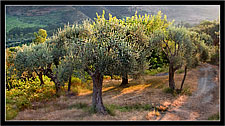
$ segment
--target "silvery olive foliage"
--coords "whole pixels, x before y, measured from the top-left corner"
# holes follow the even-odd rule
[[[219,29],[220,25],[219,20],[209,21],[205,20],[204,19],[201,23],[190,29],[192,31],[199,33],[200,37],[201,35],[202,40],[206,40],[204,41],[208,46],[212,46],[212,45],[216,46],[217,45],[218,47],[219,43],[219,39],[220,27]]]
[[[158,30],[160,30],[165,31],[167,27],[174,23],[173,22],[167,21],[167,17],[168,16],[164,15],[164,19],[163,17],[162,19],[163,15],[160,10],[157,14],[158,15],[151,15],[145,14],[144,16],[140,15],[137,15],[137,11],[135,15],[131,17],[127,17],[125,23],[127,30],[127,40],[131,43],[133,43],[133,47],[131,48],[134,48],[138,56],[137,55],[136,60],[138,64],[134,71],[133,72],[134,75],[137,75],[143,73],[143,71],[147,69],[149,65],[149,64],[146,59],[146,58],[151,56],[152,50],[155,49],[155,45],[152,42],[153,33]]]
[[[180,68],[183,65],[191,65],[191,61],[193,57],[194,51],[194,45],[190,37],[190,33],[191,34],[186,28],[182,27],[177,27],[171,26],[165,31],[156,31],[152,40],[152,42],[156,44],[159,48],[164,51],[167,56],[167,57],[172,64],[176,67]]]
[[[185,67],[185,72],[183,80],[181,84],[181,86],[180,90],[182,90],[188,67],[192,66],[194,57],[195,55],[194,44],[191,39],[191,34],[186,28],[182,27],[177,27],[172,26],[168,27],[165,31],[159,30],[157,30],[154,34],[154,36],[152,40],[151,41],[161,49],[166,55],[169,60],[169,86],[171,89],[175,89],[175,85],[174,76],[175,71],[179,69],[183,66]]]
[[[33,44],[27,47],[23,47],[22,51],[17,54],[17,59],[15,59],[20,61],[16,65],[20,72],[27,71],[35,71],[43,69],[47,65],[54,63],[52,69],[55,65],[54,71],[61,82],[64,82],[68,80],[67,78],[73,74],[74,70],[82,72],[79,73],[89,72],[93,72],[97,69],[100,73],[104,74],[108,74],[112,73],[121,75],[124,73],[134,73],[138,71],[146,69],[147,64],[145,58],[151,52],[147,50],[150,48],[150,42],[149,35],[156,29],[165,29],[170,23],[169,21],[168,23],[165,15],[163,20],[161,17],[162,14],[159,11],[158,15],[149,17],[149,15],[141,16],[136,14],[130,18],[124,19],[118,19],[110,14],[108,20],[104,18],[104,10],[102,16],[97,15],[97,17],[94,22],[88,21],[84,21],[83,24],[67,25],[62,29],[58,29],[58,32],[51,37],[47,42],[35,45]],[[27,64],[21,64],[21,62],[24,62],[27,61]]]
[[[104,19],[104,14],[101,16],[103,17],[97,16],[95,22],[85,21],[82,25],[76,26],[74,25],[69,28],[67,27],[64,29],[69,37],[65,40],[67,43],[65,47],[67,50],[67,54],[64,59],[61,63],[61,73],[65,73],[62,67],[68,67],[68,70],[73,68],[80,71],[85,71],[92,75],[97,71],[103,75],[109,73],[113,72],[118,74],[122,72],[122,68],[126,68],[126,69],[130,70],[134,64],[135,60],[135,53],[133,49],[131,44],[126,39],[126,28],[122,21],[114,17],[113,19],[111,16],[109,20]],[[78,34],[73,34],[75,27],[79,29],[76,33]],[[71,63],[65,63],[69,61]],[[64,80],[66,80],[66,76]],[[61,34],[63,33],[58,33]]]
[[[16,54],[15,60],[14,61],[14,65],[17,71],[18,71],[18,75],[21,76],[23,72],[43,72],[43,68],[44,70],[47,66],[47,64],[51,64],[53,62],[53,58],[49,49],[47,43],[42,43],[40,44],[32,44],[28,46],[27,45],[23,45],[23,46]]]
[[[208,41],[209,43],[208,39],[207,39],[203,36],[201,36],[205,33],[200,34],[196,32],[193,32],[192,30],[191,35],[191,39],[194,45],[195,54],[197,59],[201,61],[206,61],[209,57],[209,47],[211,46],[207,46]]]

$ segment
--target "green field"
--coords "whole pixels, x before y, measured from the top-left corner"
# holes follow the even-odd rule
[[[23,18],[24,17],[19,17],[7,15],[6,18],[6,32],[8,32],[12,29],[17,27],[21,28],[36,27],[46,27],[46,25],[42,25],[35,22],[33,23],[27,23],[23,21],[20,20],[28,20]]]

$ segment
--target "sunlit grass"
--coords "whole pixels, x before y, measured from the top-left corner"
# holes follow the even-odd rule
[[[165,73],[169,72],[169,67],[167,66],[162,66],[164,67],[160,68],[148,70],[145,71],[144,74],[153,76],[159,73]]]

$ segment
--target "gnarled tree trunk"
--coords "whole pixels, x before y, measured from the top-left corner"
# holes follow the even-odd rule
[[[122,76],[122,82],[120,86],[124,86],[128,84],[128,75],[126,74]]]
[[[175,85],[174,78],[175,68],[174,70],[173,64],[170,64],[169,67],[169,86],[173,91],[175,89]]]
[[[43,77],[42,79],[43,72],[42,74],[43,69],[40,69],[39,73],[36,69],[35,72],[38,76],[41,82],[40,86],[44,84]]]
[[[93,89],[92,104],[94,109],[99,113],[103,114],[107,114],[107,112],[103,104],[102,95],[102,89],[103,77],[100,73],[96,72],[93,76],[92,74],[93,85]]]
[[[41,71],[38,75],[41,82],[40,86],[41,85],[45,84],[44,83],[42,75],[43,75]]]
[[[60,88],[60,83],[58,79],[57,78],[57,72],[56,75],[54,75],[52,70],[51,69],[51,65],[48,65],[48,67],[46,70],[45,68],[44,75],[48,76],[55,84],[56,92],[57,94]]]

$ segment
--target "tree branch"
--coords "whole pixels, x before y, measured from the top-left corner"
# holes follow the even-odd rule
[[[187,71],[187,66],[185,66],[185,71],[183,79],[181,84],[180,91],[182,91],[183,85],[186,77]]]
[[[169,60],[170,60],[170,58],[168,54],[168,51],[164,51],[166,50],[162,48],[164,47],[161,47],[162,51],[166,54]]]
[[[163,41],[166,45],[166,46],[168,49],[170,53],[171,56],[172,54],[172,53],[167,43],[163,40]]]

